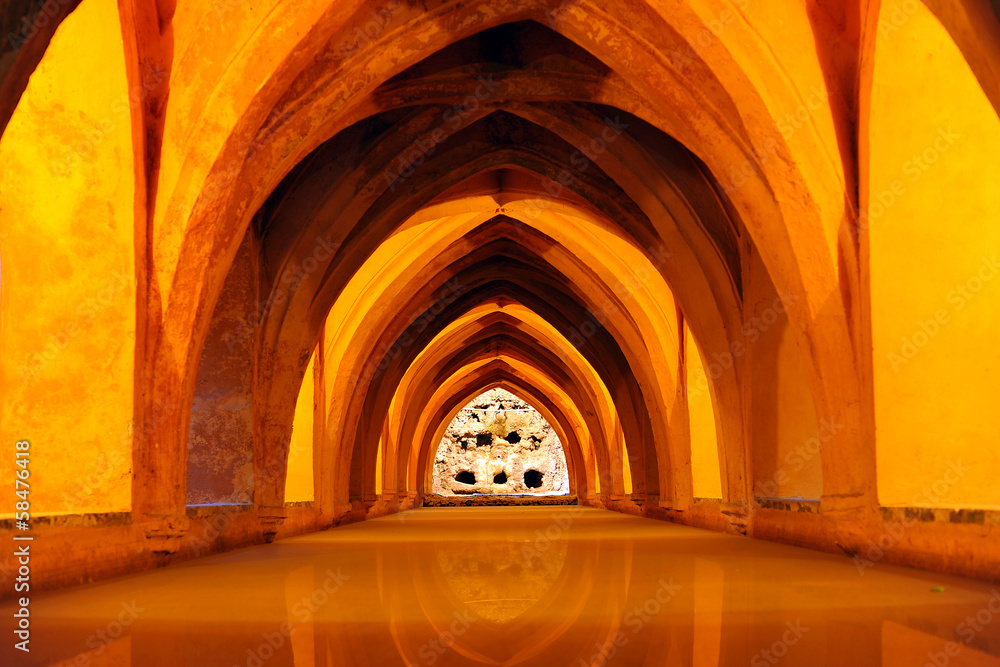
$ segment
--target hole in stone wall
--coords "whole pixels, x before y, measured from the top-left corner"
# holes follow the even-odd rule
[[[529,470],[524,473],[524,483],[527,488],[540,488],[543,482],[544,474],[536,470]]]
[[[514,394],[501,388],[492,388],[470,400],[454,417],[443,433],[435,454],[433,466],[433,494],[446,496],[495,495],[567,495],[571,490],[563,447],[554,429],[536,409]],[[535,471],[526,476],[524,471]]]

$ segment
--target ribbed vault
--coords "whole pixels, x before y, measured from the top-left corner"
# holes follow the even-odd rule
[[[332,94],[330,74],[305,68],[252,141],[225,199],[196,202],[178,261],[187,296],[208,305],[217,299],[225,265],[196,259],[210,247],[222,257],[235,257],[241,229],[221,224],[258,210],[243,234],[257,281],[257,322],[251,353],[256,357],[252,411],[256,506],[281,516],[295,398],[313,350],[322,347],[326,401],[316,456],[317,501],[330,515],[394,499],[418,499],[425,491],[433,443],[462,401],[478,390],[505,384],[530,393],[563,433],[576,489],[588,502],[650,502],[682,510],[694,500],[683,371],[686,326],[704,351],[727,352],[742,330],[745,248],[763,258],[778,293],[811,301],[800,276],[811,273],[810,291],[822,283],[823,261],[803,265],[790,245],[812,243],[817,261],[826,245],[818,225],[781,226],[781,189],[795,181],[767,182],[768,164],[748,154],[746,127],[734,122],[705,145],[696,137],[735,109],[716,80],[696,94],[716,96],[693,105],[693,89],[666,86],[675,104],[655,106],[646,82],[627,80],[570,22],[560,34],[515,12],[499,25],[487,22],[387,77],[350,113],[341,108],[336,117],[357,119],[347,127],[321,123],[282,151],[298,160],[277,159],[259,182],[253,170],[279,136],[307,118],[321,118]],[[741,364],[725,364],[710,378],[725,501],[746,506],[750,495]],[[186,341],[197,346],[233,304],[221,303],[171,319],[177,333],[194,326]],[[712,172],[712,154],[725,143],[754,166],[737,189]],[[811,350],[850,342],[813,339],[810,329],[820,311],[809,305],[787,312]],[[809,363],[819,412],[841,409],[824,403],[818,355]],[[740,200],[758,187],[774,191],[747,210]],[[758,226],[760,201],[772,201],[768,225]],[[834,317],[827,292],[821,317]],[[251,182],[257,185],[244,199],[237,192]],[[799,206],[796,218],[820,214]],[[211,226],[194,221],[203,214],[216,221]],[[195,346],[181,358],[198,359]]]
[[[202,553],[199,527],[224,518],[229,532],[206,541],[219,551],[414,507],[429,492],[434,446],[463,401],[489,388],[507,388],[537,405],[565,446],[571,486],[580,503],[856,555],[883,541],[895,522],[920,518],[884,560],[986,577],[996,570],[996,488],[995,423],[988,420],[997,357],[996,244],[1000,29],[994,0],[858,0],[747,2],[740,0],[274,0],[177,3],[173,0],[11,0],[0,12],[0,156],[3,328],[3,437],[38,441],[37,469],[49,482],[33,489],[32,512],[59,518],[46,526],[50,560],[79,548],[89,556],[40,571],[41,583],[77,582]],[[947,493],[924,497],[958,460],[973,462]],[[87,531],[66,530],[80,514]]]

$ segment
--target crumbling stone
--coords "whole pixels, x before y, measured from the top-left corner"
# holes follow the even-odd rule
[[[497,388],[488,391],[475,398],[459,412],[447,429],[435,455],[433,493],[444,495],[497,494],[565,494],[570,491],[564,450],[552,427],[537,410],[506,390]]]

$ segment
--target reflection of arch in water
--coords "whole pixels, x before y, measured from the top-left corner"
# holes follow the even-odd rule
[[[379,558],[378,580],[389,619],[390,633],[404,664],[426,664],[430,653],[437,656],[436,665],[459,665],[573,664],[593,653],[594,642],[609,641],[621,627],[632,568],[632,548],[587,540],[567,540],[518,543],[525,548],[520,560],[522,565],[554,557],[563,561],[558,569],[553,568],[538,599],[500,620],[512,608],[500,604],[500,613],[492,613],[455,591],[452,577],[442,567],[452,553],[494,550],[494,543],[480,541],[409,544],[403,549],[387,548]],[[441,638],[455,637],[443,654]],[[483,590],[490,590],[489,575],[484,575]],[[539,535],[555,524],[541,525]],[[364,647],[357,646],[359,655],[365,653]]]
[[[520,617],[531,607],[543,599],[563,570],[566,562],[567,542],[559,541],[552,544],[542,557],[535,557],[523,543],[511,542],[480,543],[470,550],[435,549],[435,556],[444,584],[453,596],[470,609],[481,619],[500,625],[504,625]]]

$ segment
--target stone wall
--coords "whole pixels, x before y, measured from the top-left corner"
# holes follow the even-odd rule
[[[531,406],[504,389],[492,389],[475,398],[461,410],[446,430],[435,456],[433,492],[442,495],[473,494],[566,494],[570,491],[565,456],[561,443],[550,424]]]

